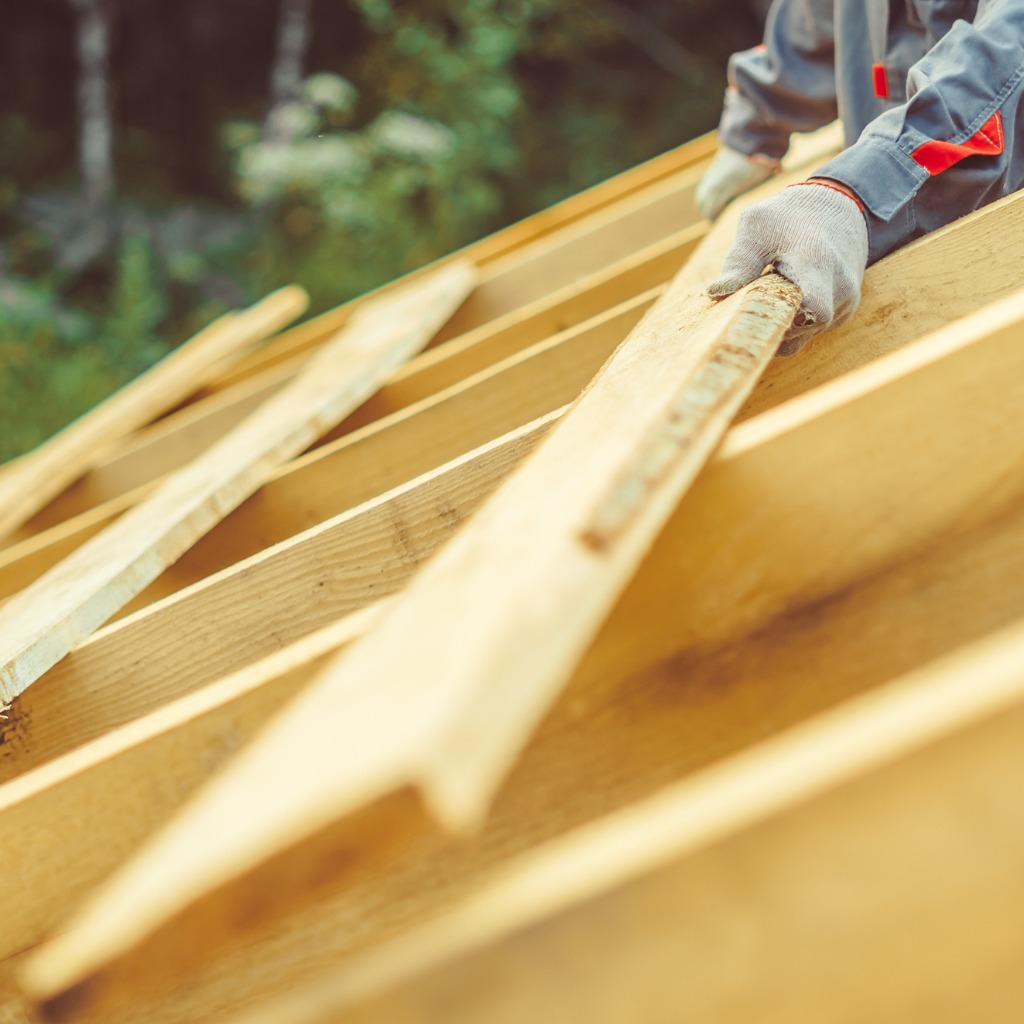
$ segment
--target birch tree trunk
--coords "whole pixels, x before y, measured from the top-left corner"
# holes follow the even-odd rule
[[[78,16],[77,47],[79,66],[77,97],[79,121],[79,161],[84,193],[90,220],[105,220],[114,194],[115,182],[113,159],[113,121],[108,76],[110,37],[109,13],[105,0],[70,0]]]
[[[266,143],[281,143],[289,141],[292,133],[288,123],[287,106],[301,98],[304,74],[304,65],[310,37],[310,20],[311,0],[281,0],[279,21],[270,84],[270,107],[264,123],[263,138]]]

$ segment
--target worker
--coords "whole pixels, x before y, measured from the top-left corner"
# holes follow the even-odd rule
[[[712,298],[726,297],[760,275],[768,264],[801,288],[804,302],[779,354],[797,352],[814,334],[847,320],[858,306],[864,269],[898,247],[1024,185],[1024,147],[1016,144],[1024,90],[1024,0],[774,0],[769,10],[764,44],[731,57],[717,155],[697,188],[697,203],[703,215],[713,219],[729,201],[778,172],[792,132],[808,132],[841,117],[847,147],[807,180],[745,210],[720,277],[708,289]]]

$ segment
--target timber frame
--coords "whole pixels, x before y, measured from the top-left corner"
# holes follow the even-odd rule
[[[229,1020],[233,1024],[431,1024],[520,1020],[660,1023],[670,1021],[1018,1021],[1024,1011],[1023,938],[1011,900],[1024,881],[1024,820],[1011,781],[1024,767],[1024,456],[1024,196],[1011,196],[910,245],[869,270],[858,316],[792,358],[774,360],[726,418],[736,420],[681,500],[666,499],[662,518],[614,587],[598,574],[604,605],[569,660],[529,643],[531,686],[549,658],[566,669],[516,729],[508,704],[490,704],[469,730],[501,764],[492,770],[456,729],[438,752],[420,726],[430,715],[395,714],[416,702],[416,626],[456,646],[486,635],[489,601],[436,600],[455,544],[477,536],[481,552],[503,535],[491,510],[505,493],[541,516],[544,454],[599,391],[593,387],[637,332],[656,333],[667,294],[694,309],[728,232],[697,220],[692,192],[715,147],[704,137],[438,262],[435,273],[476,265],[478,286],[429,344],[309,450],[265,471],[262,486],[15,700],[0,727],[0,859],[7,884],[0,926],[0,1021],[17,1023]],[[291,387],[336,333],[403,291],[390,285],[197,373],[188,403],[109,444],[79,479],[0,543],[0,599],[16,609],[38,581],[146,503],[210,446]],[[802,176],[836,145],[828,132],[795,145],[787,172]],[[435,779],[478,763],[479,789],[445,790]],[[323,681],[356,657],[367,678],[325,688]],[[350,774],[327,780],[317,743]],[[409,276],[428,288],[431,268]]]

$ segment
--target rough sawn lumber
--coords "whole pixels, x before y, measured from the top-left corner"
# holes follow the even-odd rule
[[[105,448],[160,416],[203,387],[222,368],[225,360],[282,328],[305,310],[309,296],[296,285],[278,290],[244,311],[225,314],[165,357],[152,368],[25,455],[0,470],[0,539],[22,524],[102,458]]]
[[[167,480],[153,495],[73,553],[0,610],[0,703],[14,699],[136,594],[210,528],[257,489],[279,464],[302,451],[379,387],[393,369],[423,347],[471,291],[476,271],[467,264],[454,264],[366,307],[314,359],[296,380],[195,461]]]
[[[1024,491],[1019,442],[1023,355],[1018,343],[1024,296],[1019,295],[738,429],[681,507],[574,678],[575,701],[591,705],[595,721],[614,720],[606,693],[609,677],[634,686],[648,658],[680,653],[690,657],[703,640],[724,643],[721,663],[680,671],[709,693],[719,685],[742,706],[704,724],[710,738],[681,743],[688,751],[724,740],[728,730],[751,729],[819,698],[824,685],[813,678],[837,643],[828,633],[803,671],[800,688],[789,689],[794,671],[765,671],[781,650],[811,647],[799,632],[786,631],[777,651],[736,641],[739,632],[839,592],[922,551],[931,553],[939,580],[965,577],[953,561],[939,559],[963,529],[978,528],[1019,508]],[[129,949],[118,969],[122,986],[152,950],[128,948],[154,921],[154,893],[166,909],[201,895],[208,902],[198,917],[207,951],[212,948],[210,901],[216,900],[234,927],[238,891],[199,892],[217,876],[208,870],[212,845],[231,856],[227,874],[247,853],[245,841],[232,850],[233,833],[210,839],[218,821],[265,817],[266,779],[249,775],[249,791],[229,790],[223,803],[206,801],[205,816],[191,813],[180,819],[174,842],[153,844],[146,863],[118,880],[117,899],[108,891],[103,926],[93,914],[61,942],[65,974],[81,980],[82,959]],[[923,621],[960,626],[974,616],[979,630],[996,626],[1007,608],[1021,612],[1020,588],[995,580],[999,593],[982,595],[997,566],[1019,560],[1018,529],[999,528],[1000,543],[968,545],[959,564],[979,565],[969,584],[932,603]],[[914,617],[898,605],[923,586],[918,569],[892,589],[893,614],[869,585],[863,605],[898,623]],[[935,656],[934,636],[922,651],[921,635],[928,627],[917,621],[916,636],[883,634],[871,646],[898,656]],[[294,868],[308,851],[295,846],[277,866],[285,875],[262,887],[278,891],[304,876]],[[644,762],[653,772],[688,726],[679,721],[655,746],[664,757]],[[783,708],[761,717],[750,709],[766,686]],[[107,1008],[90,1007],[80,991],[73,1019],[106,1019]],[[571,777],[606,778],[592,761],[582,770],[578,749]],[[197,947],[198,938],[182,938],[181,918],[169,942],[174,949]],[[247,972],[245,985],[263,984],[269,968],[265,961],[255,975]],[[854,645],[846,660],[855,665],[870,659]],[[668,714],[664,694],[651,713],[655,720]],[[612,761],[641,757],[624,745]],[[637,747],[653,746],[651,734],[641,732]],[[812,606],[806,620],[813,625],[822,615]],[[779,480],[778,493],[764,486],[764,480]],[[342,727],[335,751],[350,738]],[[511,832],[525,828],[527,819],[518,819]]]

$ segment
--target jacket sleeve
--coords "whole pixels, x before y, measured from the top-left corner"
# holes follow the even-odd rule
[[[817,171],[816,176],[831,178],[851,188],[865,204],[870,238],[869,263],[908,242],[1017,189],[1024,181],[1024,144],[1017,126],[1024,113],[1024,0],[981,0],[972,24],[961,19],[908,73],[907,103],[884,112],[867,126],[856,143]]]
[[[734,55],[729,62],[729,82],[719,132],[719,140],[729,148],[747,155],[759,154],[780,160],[788,148],[790,133],[813,130],[831,122],[837,115],[833,22],[833,0],[774,0],[768,15],[764,44]]]

